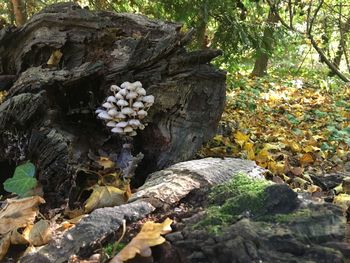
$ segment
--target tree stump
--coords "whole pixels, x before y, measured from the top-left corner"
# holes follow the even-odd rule
[[[111,134],[102,122],[96,118],[95,110],[110,93],[110,85],[115,84],[119,85],[125,81],[140,81],[148,93],[155,96],[155,103],[150,110],[147,118],[148,126],[134,138],[134,153],[143,152],[144,158],[138,169],[138,177],[141,182],[147,173],[164,168],[174,163],[190,159],[202,144],[213,136],[224,107],[225,93],[225,73],[210,64],[211,60],[222,53],[217,50],[186,51],[185,46],[191,39],[192,31],[183,34],[180,24],[148,19],[140,15],[100,11],[94,12],[84,9],[73,3],[61,3],[50,6],[33,16],[26,24],[19,28],[7,27],[0,30],[0,78],[3,89],[8,89],[6,99],[0,106],[0,171],[5,168],[13,168],[17,164],[26,160],[32,161],[37,166],[37,177],[43,187],[45,198],[52,206],[58,206],[67,198],[75,181],[78,169],[88,161],[88,152],[120,153],[122,142],[120,137]],[[48,63],[48,59],[58,49],[64,55],[54,63]],[[7,176],[2,174],[2,181]]]

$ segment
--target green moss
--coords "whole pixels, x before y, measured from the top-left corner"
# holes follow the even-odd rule
[[[127,244],[121,243],[117,243],[119,244],[113,243],[108,243],[107,245],[103,247],[103,252],[110,257],[114,256],[116,255],[112,255],[114,249],[115,254],[116,254],[122,250],[126,245]]]
[[[272,221],[280,223],[289,223],[297,220],[301,220],[309,218],[312,216],[312,212],[308,209],[301,209],[292,213],[284,214],[278,214],[272,217],[269,221]]]
[[[244,174],[240,173],[233,177],[232,179],[225,183],[214,187],[209,195],[209,199],[210,205],[207,209],[205,218],[196,224],[195,228],[200,228],[205,227],[212,232],[218,234],[223,226],[227,225],[236,221],[243,212],[248,212],[253,216],[258,216],[264,213],[264,203],[266,197],[264,189],[272,183],[263,180],[253,179]]]

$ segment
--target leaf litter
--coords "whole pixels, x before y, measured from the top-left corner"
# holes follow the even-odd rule
[[[320,188],[313,184],[310,175],[319,176],[330,172],[344,171],[344,167],[350,163],[350,87],[346,85],[340,86],[331,90],[323,89],[312,83],[305,83],[301,80],[295,80],[291,75],[282,80],[274,75],[259,79],[253,79],[241,74],[232,75],[233,89],[227,93],[227,100],[225,109],[217,135],[199,151],[198,156],[230,157],[243,158],[255,161],[260,166],[269,170],[275,181],[284,180],[296,190],[314,192],[319,192]],[[295,85],[296,81],[300,84]]]

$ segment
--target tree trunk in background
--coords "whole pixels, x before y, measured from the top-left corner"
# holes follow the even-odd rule
[[[344,24],[340,22],[339,28],[340,34],[340,38],[337,50],[336,55],[333,61],[333,64],[339,69],[341,61],[341,59],[345,51],[346,46],[345,42],[345,38],[346,34],[350,31],[350,19],[348,19]],[[335,73],[331,71],[329,74],[330,76],[334,76],[335,74]]]
[[[267,71],[268,60],[269,58],[269,53],[272,51],[274,38],[273,40],[274,29],[273,26],[278,21],[278,17],[270,9],[269,14],[267,20],[267,26],[265,29],[263,34],[262,47],[260,51],[256,51],[259,52],[254,65],[254,68],[251,74],[253,76],[259,77],[265,75]]]
[[[198,46],[200,49],[204,49],[208,48],[208,44],[207,27],[208,14],[207,10],[207,6],[208,4],[206,0],[201,7],[199,11],[199,18],[198,23],[196,27],[196,38]]]
[[[0,77],[6,80],[12,77],[6,99],[0,106],[0,165],[14,165],[29,159],[35,164],[38,172],[37,177],[43,187],[46,201],[53,206],[59,205],[68,195],[82,166],[87,165],[91,162],[89,153],[119,155],[122,150],[123,138],[111,134],[102,121],[97,119],[94,112],[110,94],[110,84],[120,84],[125,81],[141,81],[148,94],[154,95],[155,102],[148,112],[147,120],[148,126],[134,137],[134,154],[143,153],[144,158],[137,171],[135,180],[143,181],[149,172],[161,169],[175,163],[193,158],[195,154],[202,144],[214,135],[224,107],[225,93],[225,73],[211,65],[210,61],[222,52],[210,49],[188,52],[185,47],[191,39],[191,33],[182,33],[180,24],[151,20],[141,15],[106,12],[94,12],[84,9],[73,3],[62,3],[46,7],[20,28],[9,28],[0,34]],[[47,62],[51,54],[58,49],[64,54],[57,65],[48,68]],[[2,175],[1,179],[6,179],[6,175]]]
[[[27,17],[24,2],[23,4],[23,0],[11,0],[14,14],[16,23],[17,26],[21,26],[27,21]]]

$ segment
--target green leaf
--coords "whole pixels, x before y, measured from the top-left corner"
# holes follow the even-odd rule
[[[25,197],[28,193],[29,191],[34,189],[37,185],[37,181],[35,177],[34,178],[35,172],[35,166],[31,163],[29,162],[22,165],[17,166],[13,176],[12,178],[8,178],[3,184],[4,185],[4,189],[8,192],[14,193],[20,196],[21,197]]]

